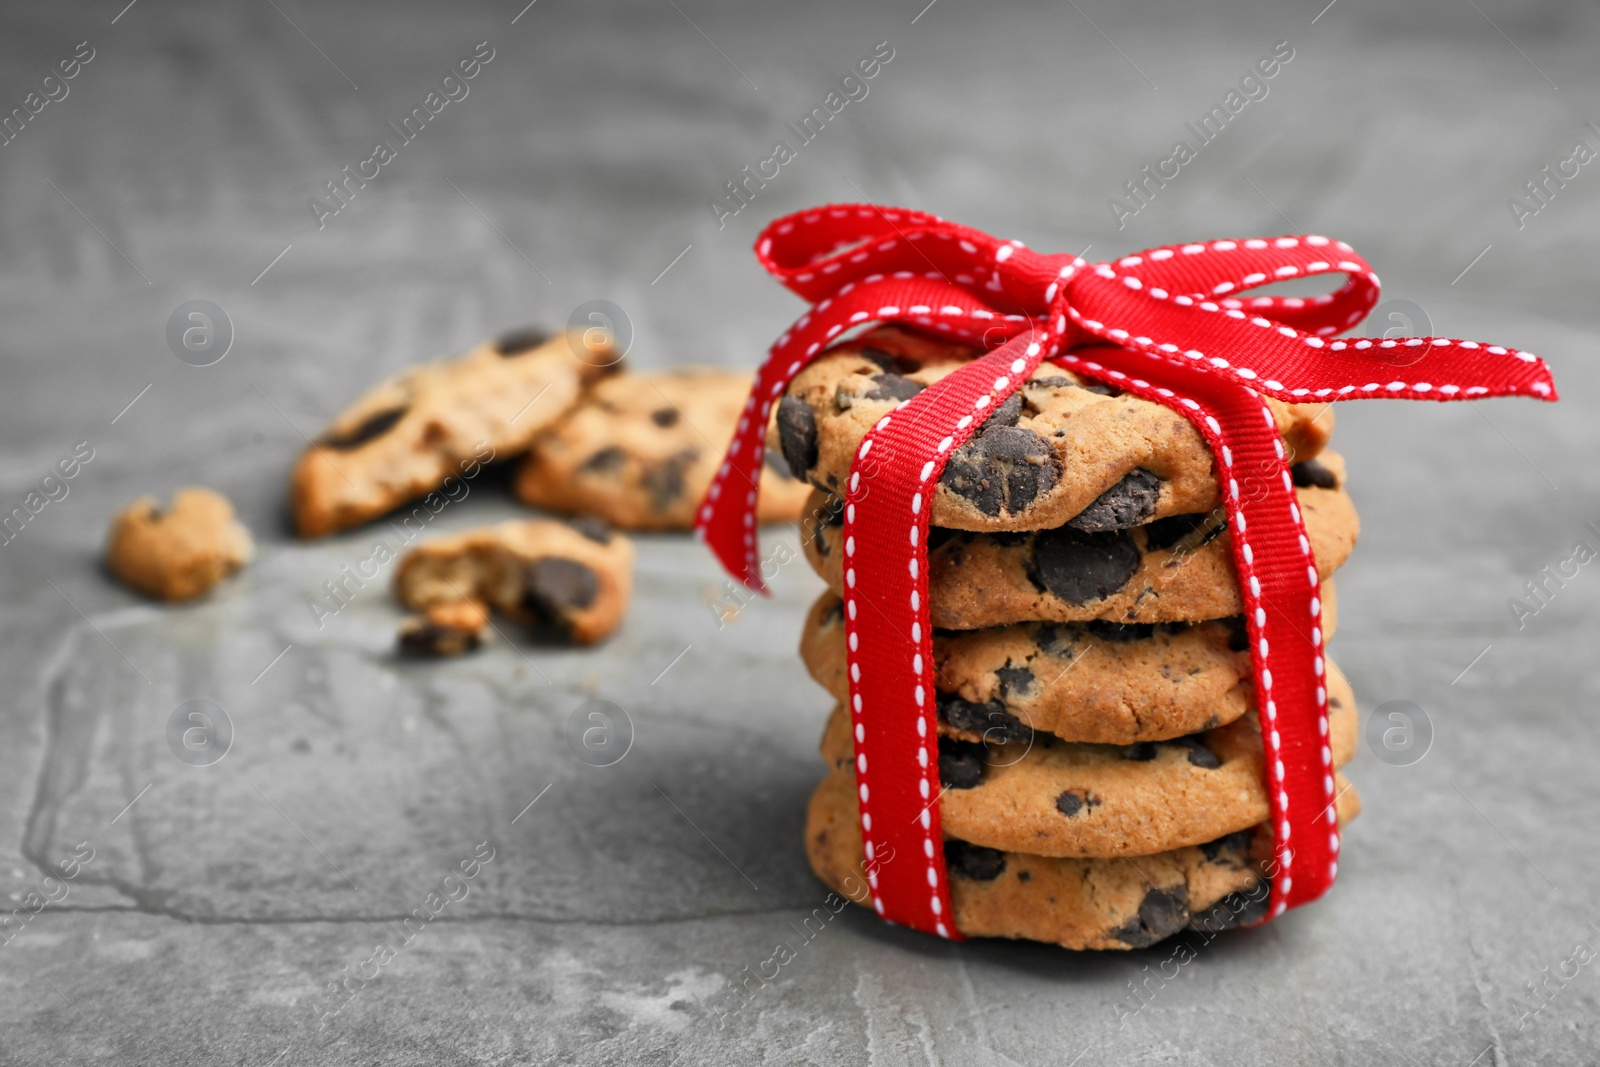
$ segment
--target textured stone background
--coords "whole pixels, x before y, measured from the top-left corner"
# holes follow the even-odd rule
[[[1600,166],[1588,166],[1519,232],[1505,201],[1579,139],[1600,147],[1600,13],[1591,5],[1480,0],[1303,2],[991,4],[914,0],[836,6],[675,2],[319,5],[297,0],[215,5],[11,4],[0,18],[0,111],[87,39],[96,57],[0,154],[0,510],[8,510],[79,441],[96,457],[0,556],[0,896],[16,903],[81,841],[95,850],[68,893],[0,946],[0,1063],[238,1064],[417,1063],[1572,1064],[1595,1062],[1600,973],[1583,966],[1534,1015],[1524,985],[1556,973],[1581,940],[1595,946],[1598,577],[1588,565],[1519,630],[1506,601],[1580,540],[1600,548],[1595,288]],[[390,658],[394,608],[377,582],[319,631],[308,601],[389,531],[382,525],[309,546],[285,535],[281,485],[303,438],[376,377],[524,321],[561,322],[586,299],[614,300],[633,321],[637,363],[749,363],[799,308],[761,274],[747,248],[765,219],[818,201],[866,198],[917,205],[1040,247],[1106,257],[1181,238],[1320,230],[1350,239],[1441,334],[1514,342],[1552,360],[1564,403],[1348,404],[1338,418],[1366,533],[1342,583],[1337,655],[1368,713],[1387,700],[1412,700],[1432,722],[1433,747],[1419,763],[1394,767],[1366,749],[1351,771],[1366,800],[1331,898],[1262,930],[1218,940],[1120,1027],[1117,1014],[1170,951],[1089,955],[1008,943],[937,944],[846,912],[722,1028],[734,985],[824,896],[805,868],[799,834],[826,703],[793,653],[804,606],[821,585],[796,562],[765,600],[719,631],[702,600],[722,579],[687,538],[643,538],[638,599],[622,632],[600,651],[567,655],[504,641],[470,661],[420,668]],[[96,555],[107,517],[130,496],[196,482],[228,492],[260,539],[260,562],[201,605],[153,608],[105,580]],[[1257,101],[1120,232],[1105,203],[1282,39],[1296,54]],[[484,39],[496,56],[455,102],[319,232],[306,203]],[[749,207],[719,231],[708,202],[884,39],[895,58]],[[483,839],[496,853],[472,887],[319,1031],[311,1006]],[[220,303],[237,331],[227,358],[203,369],[176,360],[163,339],[168,314],[193,297]],[[579,763],[562,738],[569,715],[590,697],[616,702],[632,719],[632,750],[607,769]],[[195,698],[224,707],[236,734],[222,762],[193,768],[168,751],[167,720]],[[453,530],[515,512],[488,477],[436,521]]]

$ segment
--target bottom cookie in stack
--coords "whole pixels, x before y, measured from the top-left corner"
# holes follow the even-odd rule
[[[1187,928],[1212,933],[1265,918],[1269,884],[1262,872],[1271,855],[1270,833],[1260,825],[1199,844],[1133,857],[1060,858],[994,849],[947,836],[944,846],[956,927],[965,935],[1038,940],[1073,949],[1126,949],[1147,947]],[[806,844],[810,865],[821,880],[856,903],[866,903],[866,876],[861,867],[863,851],[853,775],[848,768],[832,771],[813,795],[808,812]],[[1340,775],[1337,811],[1342,825],[1359,813],[1359,797]],[[880,855],[878,865],[896,861]]]

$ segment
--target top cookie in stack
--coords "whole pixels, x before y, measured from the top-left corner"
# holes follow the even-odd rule
[[[1213,930],[1258,918],[1265,905],[1265,861],[1272,851],[1262,749],[1230,537],[1208,446],[1187,420],[1172,411],[1045,364],[952,455],[933,499],[928,548],[943,828],[957,924],[968,935],[1026,937],[1078,948],[1139,947],[1188,927]],[[768,443],[813,487],[804,546],[814,569],[831,585],[808,618],[800,650],[812,675],[838,701],[821,744],[831,772],[813,800],[806,836],[810,859],[820,878],[842,888],[859,865],[841,582],[842,487],[864,434],[901,403],[973,359],[974,351],[889,328],[840,346],[799,373],[779,407]],[[1334,627],[1332,574],[1354,547],[1359,521],[1344,488],[1344,462],[1325,449],[1333,421],[1326,407],[1267,401],[1288,454],[1301,512],[1323,582],[1324,624]],[[1348,683],[1330,663],[1331,750],[1336,767],[1353,755],[1358,718]],[[1353,818],[1360,804],[1341,775],[1339,816]]]

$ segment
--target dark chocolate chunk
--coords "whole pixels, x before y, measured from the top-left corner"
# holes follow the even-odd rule
[[[1139,908],[1137,916],[1110,932],[1111,936],[1135,948],[1147,947],[1181,930],[1189,922],[1187,885],[1182,883],[1168,889],[1153,888],[1148,891]]]
[[[777,424],[783,454],[794,477],[801,480],[806,479],[808,471],[816,464],[818,457],[818,434],[815,417],[810,407],[802,398],[787,395],[779,404],[777,414]]]
[[[641,484],[646,491],[652,508],[657,511],[666,511],[673,507],[684,494],[686,487],[685,473],[698,457],[698,450],[689,449],[680,452],[653,466],[646,468],[641,477]]]
[[[593,604],[599,593],[599,580],[594,571],[584,564],[562,557],[547,557],[535,561],[524,570],[524,589],[519,606],[533,617],[537,626],[562,630],[568,616]]]
[[[1093,533],[1085,533],[1065,527],[1040,532],[1035,538],[1030,576],[1038,585],[1071,604],[1080,605],[1104,598],[1122,588],[1140,567],[1141,554],[1126,531]]]
[[[985,748],[981,743],[966,742],[942,736],[939,740],[939,770],[941,784],[951,789],[966,789],[975,787],[980,784],[984,764]]]
[[[1216,862],[1221,858],[1238,864],[1247,861],[1254,832],[1248,829],[1231,833],[1213,841],[1204,843],[1199,846],[1208,861]]]
[[[1121,756],[1124,760],[1141,762],[1152,761],[1157,755],[1159,751],[1155,742],[1145,741],[1123,746],[1121,752]]]
[[[608,544],[614,535],[612,527],[604,520],[591,516],[579,516],[569,521],[572,528],[585,537],[600,544]]]
[[[1176,544],[1206,523],[1211,516],[1204,513],[1171,516],[1153,521],[1144,526],[1147,550],[1160,550],[1169,548]]]
[[[876,364],[888,373],[898,371],[900,362],[893,354],[881,348],[874,346],[863,346],[856,353],[863,358]]]
[[[1091,634],[1108,642],[1124,643],[1151,638],[1155,633],[1156,625],[1147,623],[1121,623],[1105,620],[1090,620],[1086,627]]]
[[[674,406],[652,410],[650,418],[658,427],[667,428],[676,424],[680,418],[680,413]]]
[[[1121,395],[1120,391],[1106,384],[1095,382],[1086,382],[1080,386],[1087,391],[1101,395],[1112,397]]]
[[[379,437],[395,426],[409,410],[407,406],[403,405],[381,411],[368,417],[353,429],[342,433],[330,433],[321,439],[320,444],[339,451],[346,451],[354,449]]]
[[[1042,651],[1054,656],[1070,655],[1075,647],[1071,639],[1071,632],[1066,628],[1057,624],[1041,624],[1035,631],[1035,642]]]
[[[1064,815],[1070,817],[1075,816],[1085,809],[1099,806],[1100,799],[1092,794],[1081,794],[1070,789],[1061,793],[1056,799],[1056,807]]]
[[[535,327],[529,327],[503,334],[495,341],[496,352],[503,357],[515,356],[543,345],[551,336],[549,331]]]
[[[398,637],[398,650],[404,656],[420,658],[439,658],[460,655],[477,649],[481,643],[481,635],[475,631],[437,624],[424,620],[413,620],[402,624]]]
[[[1087,532],[1118,530],[1142,524],[1155,514],[1161,482],[1155,475],[1141,468],[1136,468],[1103,493],[1090,505],[1068,522],[1069,526]]]
[[[1173,739],[1164,743],[1185,749],[1188,760],[1190,764],[1207,769],[1215,769],[1221,766],[1221,759],[1206,746],[1198,737],[1188,736]]]
[[[625,452],[618,446],[607,446],[597,451],[582,463],[578,469],[580,473],[592,473],[601,474],[613,472],[622,466],[627,458]]]
[[[1008,696],[1025,694],[1031,690],[1035,680],[1033,671],[1025,666],[1021,667],[1006,666],[995,671],[1002,695]]]
[[[1025,870],[1018,873],[1018,881],[1025,883],[1031,880],[1031,872]]]
[[[883,373],[872,376],[875,386],[864,395],[863,399],[904,401],[913,398],[926,387],[921,383],[898,374],[890,373]]]
[[[995,408],[994,412],[984,422],[982,432],[987,432],[995,428],[1007,426],[1015,426],[1021,417],[1024,399],[1020,391],[1009,396],[1005,401]]]
[[[842,600],[835,600],[830,606],[822,621],[823,626],[832,625],[842,622],[844,618],[844,604]]]
[[[1228,644],[1230,651],[1237,652],[1247,651],[1249,647],[1249,641],[1246,622],[1242,616],[1233,616],[1218,621],[1228,628],[1229,633]]]
[[[1254,924],[1266,918],[1270,895],[1269,883],[1261,882],[1247,892],[1233,892],[1204,912],[1191,918],[1188,925],[1192,929],[1206,933],[1216,933],[1225,930]]]
[[[992,881],[1004,872],[1006,865],[1004,854],[998,850],[955,839],[947,839],[944,843],[944,855],[947,866],[951,874],[977,881]]]
[[[1020,513],[1055,486],[1059,476],[1058,460],[1048,442],[1037,433],[1021,427],[1001,425],[986,429],[956,450],[941,477],[941,484],[970,501],[984,514],[994,516],[1005,510],[1013,514]]]
[[[988,743],[1028,742],[1032,736],[1031,729],[1007,711],[1001,701],[993,700],[982,703],[971,702],[954,695],[940,692],[936,696],[936,705],[939,716],[953,729],[981,735]]]
[[[1310,459],[1293,465],[1290,471],[1293,484],[1298,487],[1313,487],[1325,489],[1333,489],[1337,487],[1337,479],[1333,471],[1316,460]]]

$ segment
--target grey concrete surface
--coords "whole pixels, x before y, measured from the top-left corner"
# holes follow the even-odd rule
[[[81,842],[94,852],[60,898],[0,944],[0,1064],[1074,1064],[1593,1064],[1600,1002],[1596,766],[1600,579],[1586,563],[1520,626],[1507,602],[1581,543],[1600,549],[1596,256],[1600,162],[1584,166],[1521,226],[1506,202],[1581,141],[1600,150],[1600,13],[1589,4],[1474,2],[931,4],[533,3],[317,5],[298,0],[217,5],[11,4],[0,14],[0,114],[87,40],[94,56],[0,153],[0,512],[9,510],[81,441],[95,457],[0,553],[0,900],[16,909]],[[764,600],[720,628],[702,602],[723,579],[688,538],[642,539],[638,598],[620,635],[601,649],[575,654],[502,639],[478,658],[430,667],[389,656],[396,611],[380,578],[320,628],[309,603],[392,530],[382,524],[307,546],[284,532],[283,477],[307,434],[378,376],[524,321],[560,323],[584,300],[614,300],[632,319],[636,362],[750,364],[800,307],[760,273],[748,246],[764,220],[819,201],[867,199],[920,206],[1041,248],[1107,257],[1178,239],[1320,230],[1352,241],[1441,334],[1513,343],[1551,359],[1564,401],[1344,405],[1337,434],[1365,525],[1361,546],[1341,578],[1339,658],[1368,715],[1391,699],[1420,706],[1434,735],[1425,758],[1403,767],[1365,747],[1350,772],[1366,799],[1331,896],[1266,928],[1220,939],[1166,980],[1168,949],[1093,955],[1004,943],[937,944],[849,911],[804,944],[794,925],[825,892],[806,870],[799,836],[827,700],[805,677],[793,649],[816,579],[795,562]],[[129,497],[192,483],[229,493],[260,540],[259,563],[197,606],[152,607],[107,581],[96,557],[107,518]],[[1106,203],[1281,40],[1295,55],[1213,143],[1119,230]],[[720,229],[711,202],[882,40],[895,52],[871,85]],[[476,79],[321,229],[308,205],[483,40],[495,51]],[[327,993],[483,843],[494,851],[467,889],[350,994]],[[201,297],[225,308],[236,338],[215,366],[180,363],[164,340],[172,309]],[[569,717],[589,699],[613,701],[632,721],[631,749],[609,768],[578,762],[563,739]],[[168,722],[191,699],[224,708],[234,739],[219,763],[191,767],[168,749]],[[501,482],[487,475],[435,521],[445,531],[516,513]],[[783,941],[797,957],[744,1004],[738,984]]]

